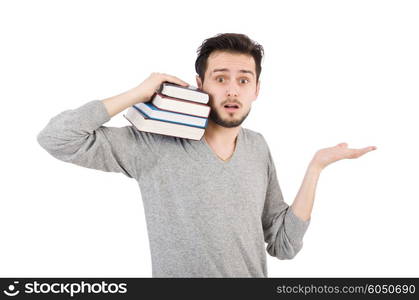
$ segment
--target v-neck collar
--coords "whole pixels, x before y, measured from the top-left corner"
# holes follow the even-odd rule
[[[219,164],[223,165],[227,165],[232,163],[236,158],[241,148],[242,133],[243,129],[241,126],[237,136],[235,144],[235,148],[232,154],[228,159],[224,161],[219,157],[217,155],[212,149],[210,145],[207,142],[204,136],[202,137],[200,141],[206,150],[209,158]]]

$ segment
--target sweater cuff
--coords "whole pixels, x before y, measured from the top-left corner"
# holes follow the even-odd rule
[[[285,230],[287,234],[287,235],[291,240],[295,242],[299,242],[302,241],[304,235],[310,223],[311,219],[311,218],[305,221],[296,216],[292,210],[290,206],[287,211],[287,213],[285,217]]]

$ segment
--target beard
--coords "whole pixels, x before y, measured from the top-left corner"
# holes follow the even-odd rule
[[[244,115],[238,119],[226,120],[228,119],[223,119],[215,108],[211,108],[210,114],[209,114],[208,118],[218,125],[227,128],[231,128],[240,126],[247,117],[249,114],[251,109],[249,107],[249,111]]]

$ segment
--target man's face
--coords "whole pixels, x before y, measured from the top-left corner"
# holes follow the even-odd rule
[[[260,82],[256,85],[256,68],[254,58],[250,55],[218,51],[214,51],[209,56],[207,62],[207,67],[203,84],[200,77],[197,75],[197,83],[198,87],[210,95],[209,103],[211,110],[209,117],[212,121],[221,126],[229,128],[238,126],[245,120],[251,109],[251,104],[258,96],[260,86]]]

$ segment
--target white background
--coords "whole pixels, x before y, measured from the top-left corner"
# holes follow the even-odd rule
[[[195,85],[194,64],[198,47],[204,39],[223,32],[244,33],[264,46],[266,54],[261,77],[261,92],[243,126],[262,133],[271,147],[285,201],[290,204],[295,199],[309,161],[317,150],[346,141],[352,149],[375,145],[377,150],[357,159],[339,161],[325,168],[319,179],[311,224],[305,236],[303,250],[292,260],[281,260],[268,256],[269,277],[419,276],[418,208],[418,160],[419,42],[419,4],[415,1],[155,1],[3,1],[0,6],[1,53],[0,76],[2,113],[0,119],[1,131],[0,276],[101,277],[151,277],[151,264],[144,212],[139,187],[135,181],[119,174],[96,171],[62,162],[52,157],[37,144],[36,135],[52,117],[64,110],[78,107],[89,101],[113,96],[136,86],[152,72],[169,73]],[[106,126],[125,126],[127,122],[119,113]]]

